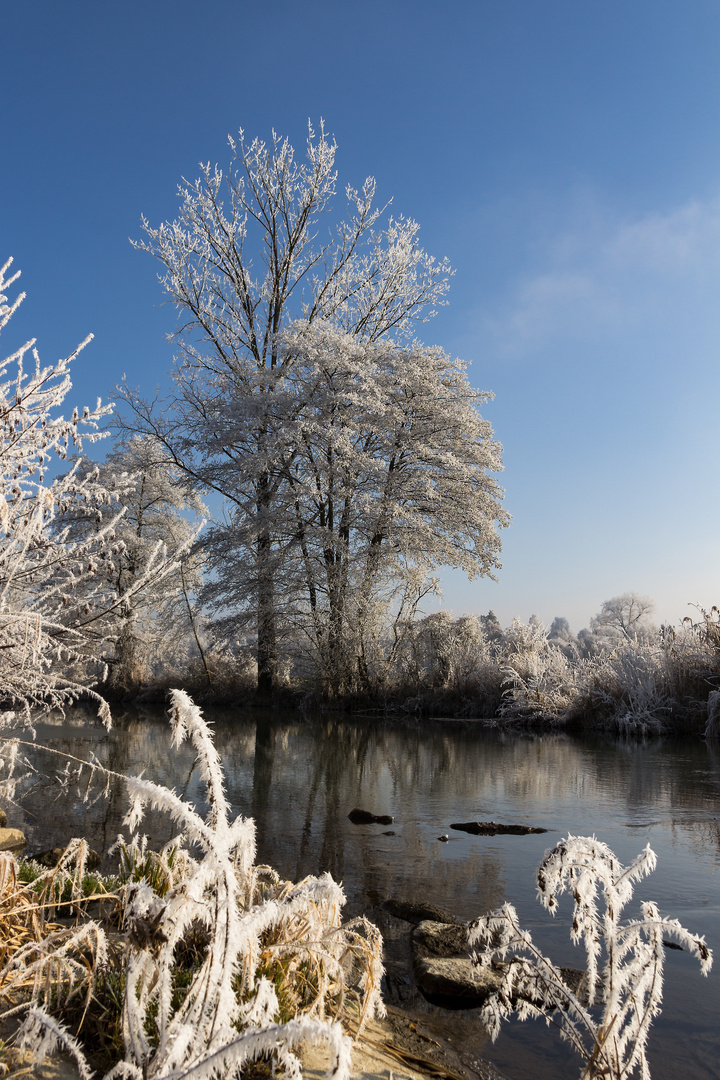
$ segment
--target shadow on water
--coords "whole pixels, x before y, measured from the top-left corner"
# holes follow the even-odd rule
[[[255,818],[259,858],[292,880],[327,870],[345,886],[348,915],[364,911],[386,898],[429,901],[467,920],[510,900],[544,952],[571,966],[581,962],[569,939],[569,901],[552,921],[535,900],[535,871],[545,849],[567,833],[599,835],[627,863],[648,841],[658,854],[659,868],[636,892],[720,948],[720,753],[698,741],[627,742],[549,734],[526,736],[469,723],[435,723],[418,729],[322,716],[304,721],[296,716],[223,712],[214,713],[216,743],[227,772],[228,794],[235,812]],[[718,1080],[719,1041],[720,976],[714,971],[706,983],[687,954],[668,952],[664,1011],[649,1037],[654,1080]],[[126,713],[108,735],[78,712],[62,723],[40,724],[37,739],[86,760],[93,754],[102,764],[119,772],[140,773],[181,791],[202,809],[203,791],[190,748],[171,749],[166,722],[159,715]],[[59,845],[74,835],[85,835],[99,852],[105,853],[121,831],[128,800],[118,786],[106,798],[84,803],[72,784],[63,789],[53,778],[59,765],[37,750],[30,755],[39,770],[9,821],[27,831],[30,851]],[[549,1080],[579,1073],[579,1061],[540,1024],[527,1024],[504,1031],[495,1047],[481,1050],[514,1080]],[[480,837],[451,831],[454,820],[491,820],[542,826],[546,835]],[[436,1013],[454,1038],[482,1045],[475,1016]],[[354,806],[395,817],[392,826],[350,824],[347,815]],[[143,827],[156,846],[173,836],[170,822],[151,813]]]

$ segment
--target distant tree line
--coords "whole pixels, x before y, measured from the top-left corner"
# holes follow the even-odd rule
[[[455,616],[443,611],[415,620],[408,629],[403,672],[395,675],[403,684],[403,708],[416,713],[494,718],[505,723],[577,724],[640,735],[670,731],[714,734],[720,726],[720,611],[697,608],[676,627],[656,626],[649,620],[654,606],[649,598],[628,592],[604,602],[589,626],[574,636],[566,619],[557,617],[548,630],[535,615],[525,623],[516,618],[504,630],[494,614]]]

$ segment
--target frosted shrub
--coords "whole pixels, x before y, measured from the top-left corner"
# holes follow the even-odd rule
[[[357,1001],[356,1023],[383,1011],[379,993],[382,941],[376,929],[361,918],[343,926],[339,915],[345,900],[342,890],[327,873],[295,884],[281,881],[270,868],[255,866],[255,830],[253,820],[230,816],[221,764],[208,727],[200,711],[183,691],[172,691],[171,725],[176,748],[187,738],[193,744],[209,807],[206,819],[174,792],[145,778],[124,778],[132,801],[125,825],[135,834],[147,806],[169,813],[180,834],[159,853],[149,853],[143,839],[120,840],[123,914],[126,937],[122,1018],[124,1057],[106,1076],[106,1080],[120,1076],[137,1079],[223,1076],[262,1056],[268,1056],[292,1078],[301,1075],[296,1051],[303,1042],[325,1041],[331,1050],[332,1074],[342,1080],[348,1076],[351,1044],[338,1019],[350,993]],[[56,1018],[49,1018],[40,988],[34,991],[23,1034],[39,1057],[55,1037],[77,1058],[85,1075],[88,1068],[82,1052]],[[189,939],[201,943],[198,959],[179,1002],[177,992],[183,949]],[[348,986],[354,977],[358,993]]]
[[[558,896],[569,890],[574,902],[571,936],[574,943],[582,943],[586,953],[586,995],[570,987],[560,968],[539,952],[528,932],[520,928],[515,908],[509,904],[469,925],[469,940],[475,963],[486,969],[503,963],[501,987],[483,1005],[482,1018],[494,1041],[504,1020],[514,1011],[521,1020],[537,1016],[555,1024],[583,1059],[582,1080],[626,1080],[637,1067],[643,1080],[650,1080],[646,1048],[651,1021],[659,1014],[662,995],[664,958],[663,937],[671,937],[699,959],[702,974],[708,975],[713,957],[703,938],[690,934],[677,920],[661,917],[654,902],[642,902],[640,918],[621,922],[621,913],[633,895],[633,883],[650,874],[656,865],[656,857],[648,845],[628,867],[623,867],[608,846],[594,838],[569,836],[546,854],[537,872],[539,900],[554,915],[558,908]]]
[[[598,725],[616,729],[625,734],[643,735],[660,733],[669,727],[701,730],[708,709],[708,695],[720,680],[720,668],[717,651],[703,624],[693,624],[688,620],[677,630],[667,628],[652,641],[628,640],[611,650],[588,659],[577,672],[578,693],[577,711]]]
[[[716,739],[720,733],[720,691],[714,690],[708,695],[707,708],[707,723],[704,733],[705,739]]]
[[[504,701],[500,710],[502,717],[533,716],[551,718],[562,717],[572,705],[577,693],[578,660],[572,661],[560,647],[548,641],[545,627],[539,623],[525,624],[515,618],[503,637],[503,653]]]
[[[595,712],[606,715],[606,723],[624,734],[646,735],[660,733],[664,727],[663,717],[671,711],[672,703],[667,677],[667,657],[661,645],[642,643],[638,641],[626,641],[611,652],[597,657],[587,663],[585,668],[586,686],[591,705]]]
[[[503,670],[505,691],[500,713],[504,717],[529,716],[562,719],[577,697],[577,680],[579,661],[571,662],[558,646],[550,645],[545,651],[524,658],[523,671],[517,670],[520,665],[507,667]]]
[[[477,698],[478,694],[485,696],[495,705],[500,696],[502,672],[498,662],[497,647],[488,639],[479,616],[467,615],[456,619],[449,612],[441,611],[407,624],[403,643],[402,664],[406,679],[417,688],[433,688],[448,691],[453,694]]]
[[[525,624],[519,618],[513,618],[511,625],[503,632],[503,651],[508,658],[514,656],[527,662],[546,651],[548,647],[547,632],[543,624],[537,621]]]

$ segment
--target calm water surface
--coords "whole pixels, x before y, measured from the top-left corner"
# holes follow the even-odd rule
[[[255,817],[259,858],[290,879],[327,870],[344,885],[350,915],[388,897],[430,901],[467,920],[510,900],[544,952],[563,964],[582,966],[582,956],[569,942],[570,902],[566,896],[554,921],[535,899],[535,871],[546,849],[567,833],[599,836],[627,863],[649,842],[658,855],[658,870],[636,888],[636,899],[655,900],[660,910],[706,938],[716,954],[716,969],[703,980],[696,961],[684,952],[667,951],[663,1012],[649,1036],[653,1080],[719,1080],[720,1064],[720,751],[698,741],[630,743],[557,735],[513,736],[480,725],[437,722],[420,730],[329,717],[300,722],[296,715],[256,717],[224,711],[214,714],[216,741],[227,771],[229,797],[237,813]],[[85,759],[91,754],[116,771],[139,772],[176,788],[202,806],[202,790],[189,749],[172,750],[166,721],[152,715],[119,717],[110,735],[79,713],[37,728],[38,740]],[[31,851],[61,844],[74,835],[86,835],[98,851],[106,852],[119,833],[127,802],[120,791],[90,807],[38,777],[11,823],[25,829]],[[494,1062],[512,1080],[552,1080],[579,1075],[579,1060],[543,1023],[509,1024],[494,1046],[484,1044],[474,1014],[449,1014],[436,1010],[434,1019],[449,1020],[451,1034]],[[541,825],[548,834],[481,838],[451,831],[452,821],[491,820]],[[392,836],[381,826],[352,826],[346,815],[355,806],[395,817]],[[145,827],[152,842],[159,845],[173,834],[167,820],[150,816]],[[32,759],[44,769],[57,771],[57,762],[35,752]],[[444,832],[452,835],[449,844],[437,840]]]

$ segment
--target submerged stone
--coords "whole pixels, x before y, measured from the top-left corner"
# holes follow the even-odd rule
[[[427,902],[399,900],[391,898],[383,902],[382,908],[390,914],[395,917],[415,925],[425,921],[429,921],[439,924],[447,924],[458,925],[459,921],[454,915],[435,905]]]
[[[455,823],[449,826],[453,829],[466,832],[475,835],[487,835],[492,836],[500,834],[517,835],[539,834],[549,831],[544,828],[524,825],[506,825],[492,821],[488,822],[477,822]]]
[[[394,823],[394,818],[389,815],[376,815],[360,808],[354,808],[348,815],[349,820],[354,824],[377,824],[390,825]]]

